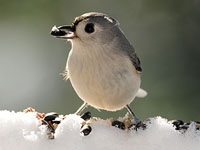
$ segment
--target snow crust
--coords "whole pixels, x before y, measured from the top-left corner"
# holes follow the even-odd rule
[[[40,121],[35,117],[35,113],[12,112],[4,110],[6,111],[0,111],[0,150],[15,150],[13,149],[22,150],[83,150],[200,150],[200,131],[195,129],[194,124],[191,124],[188,130],[184,133],[177,131],[173,125],[167,122],[167,120],[160,117],[156,117],[151,119],[151,124],[148,124],[147,129],[143,130],[141,129],[137,131],[133,130],[122,130],[111,126],[108,120],[100,120],[91,124],[92,132],[87,136],[81,136],[80,131],[82,119],[79,116],[71,114],[67,116],[65,120],[63,120],[56,130],[55,135],[55,139],[51,140],[47,138],[47,130],[45,126],[40,124]]]

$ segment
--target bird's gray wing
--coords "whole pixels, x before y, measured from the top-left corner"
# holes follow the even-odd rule
[[[130,45],[132,47],[127,49],[128,56],[129,56],[132,63],[135,67],[137,71],[142,72],[141,64],[139,58],[138,58],[136,53],[133,47]]]
[[[135,51],[135,50],[128,40],[120,29],[119,27],[116,31],[116,37],[117,41],[116,39],[117,43],[116,41],[118,48],[119,46],[119,50],[125,53],[130,59],[132,63],[138,72],[142,72],[141,64],[139,59]]]

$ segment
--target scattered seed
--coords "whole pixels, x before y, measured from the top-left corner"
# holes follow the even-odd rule
[[[86,136],[90,134],[92,130],[91,126],[90,126],[86,124],[86,125],[82,127],[80,133],[82,134],[80,135]]]
[[[125,124],[123,122],[116,120],[112,122],[112,126],[114,126],[120,129],[124,130],[125,128]]]
[[[181,120],[176,120],[172,122],[173,125],[177,127],[184,124],[185,123]]]
[[[84,120],[89,120],[91,117],[91,112],[87,112],[85,113],[80,117]]]
[[[50,112],[52,113],[47,113],[44,118],[45,121],[51,121],[56,119],[56,118],[60,115],[54,112]]]

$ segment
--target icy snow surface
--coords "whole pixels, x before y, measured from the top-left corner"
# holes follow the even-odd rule
[[[194,125],[191,125],[189,129],[183,134],[176,130],[171,124],[167,123],[167,120],[160,117],[152,118],[151,121],[146,130],[141,129],[137,131],[133,130],[127,131],[122,130],[111,126],[109,122],[105,120],[101,120],[91,124],[92,130],[91,134],[87,136],[80,136],[80,129],[82,120],[79,116],[73,115],[68,115],[65,120],[63,120],[56,130],[55,139],[51,140],[47,138],[47,131],[45,126],[40,126],[40,121],[35,117],[35,113],[29,113],[4,111],[0,111],[0,150],[68,150],[200,150],[200,131],[196,131]]]

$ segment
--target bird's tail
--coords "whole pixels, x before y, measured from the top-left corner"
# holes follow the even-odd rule
[[[143,98],[143,97],[147,96],[147,92],[144,90],[140,88],[137,93],[136,96],[136,97]]]

